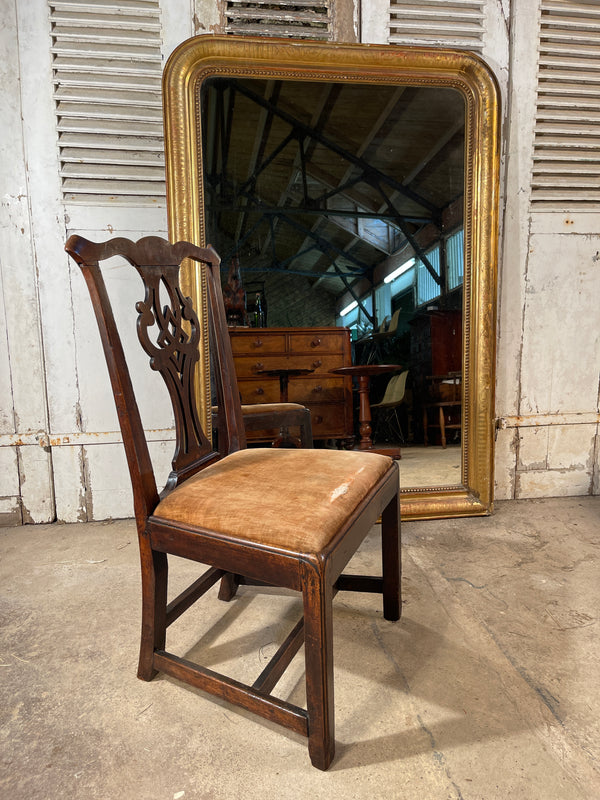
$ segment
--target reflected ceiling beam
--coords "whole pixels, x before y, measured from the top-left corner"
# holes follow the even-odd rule
[[[257,128],[249,164],[249,171],[253,174],[257,165],[262,162],[273,119],[273,115],[272,111],[263,108],[261,111],[259,124]],[[266,95],[270,103],[277,104],[281,89],[281,82],[268,81],[266,88]],[[236,240],[241,236],[245,228],[247,221],[247,215],[244,211],[238,220],[235,236]],[[257,181],[255,179],[253,189]]]
[[[326,204],[327,200],[339,195],[350,202],[368,207],[370,201],[360,193],[345,191],[348,185],[336,188],[336,181],[331,175],[311,164],[310,176],[322,186],[330,190],[313,199],[319,217],[332,222],[339,228],[352,237],[346,246],[346,250],[350,251],[354,245],[361,241],[365,241],[372,246],[377,247],[367,240],[362,240],[356,231],[349,231],[347,225],[343,225],[334,217],[341,216],[355,220],[362,215],[353,209],[343,210],[335,209],[329,209]],[[381,219],[380,215],[376,213],[363,212],[371,219]],[[320,219],[311,228],[316,231],[320,225]],[[328,267],[324,269],[324,273],[330,271]],[[430,217],[426,217],[426,221],[430,222]],[[393,216],[388,220],[392,223]],[[315,282],[316,286],[320,279]]]
[[[356,150],[324,135],[344,84],[325,84],[309,124],[300,121],[295,108],[281,108],[280,81],[267,81],[264,93],[257,92],[236,80],[222,82],[219,91],[218,109],[219,131],[209,136],[214,152],[212,173],[226,204],[217,202],[211,210],[220,220],[224,211],[237,214],[234,236],[240,244],[249,241],[245,231],[253,214],[257,213],[268,219],[267,229],[259,246],[261,255],[271,248],[271,265],[286,266],[303,257],[306,274],[319,275],[317,282],[336,277],[337,265],[331,262],[332,248],[356,267],[349,274],[364,275],[372,271],[374,265],[370,255],[367,263],[350,252],[361,242],[381,253],[389,252],[384,235],[369,235],[368,227],[359,220],[378,219],[399,229],[439,285],[441,279],[415,238],[416,229],[429,222],[441,227],[441,209],[410,186],[426,168],[432,170],[432,161],[443,161],[445,147],[457,147],[454,138],[465,127],[463,118],[441,136],[425,156],[399,181],[369,164],[367,154],[380,150],[386,139],[410,112],[416,89],[412,87],[396,87]],[[248,158],[248,176],[239,189],[226,177],[235,97],[241,94],[258,106],[260,123],[254,126],[252,150]],[[295,139],[298,147],[293,157],[292,175],[280,196],[279,208],[269,208],[255,195],[259,177]],[[292,218],[317,217],[312,227],[296,225],[295,230],[304,233],[304,240],[291,257],[279,262],[276,251],[275,232],[282,220],[293,227]],[[345,160],[347,165],[342,180],[309,163],[319,145]],[[290,132],[267,154],[275,117],[290,126]],[[424,209],[424,214],[403,215],[396,204],[400,198],[407,198]],[[334,246],[326,240],[324,228],[329,221],[346,234]],[[357,187],[360,182],[366,183],[384,199],[380,204]],[[226,201],[228,187],[231,196],[238,197],[237,209]],[[284,207],[291,197],[294,207]],[[339,223],[342,217],[350,222],[345,225]],[[263,223],[251,225],[252,232]],[[323,269],[315,269],[321,262]]]
[[[409,184],[413,182],[426,166],[430,165],[433,160],[439,157],[442,152],[447,146],[452,144],[452,141],[458,133],[464,132],[464,119],[462,119],[452,126],[442,135],[431,149],[421,160],[407,176],[405,182]]]
[[[395,91],[375,122],[359,148],[356,152],[356,155],[361,158],[365,156],[368,150],[376,137],[381,135],[381,132],[405,91],[407,87],[397,87]],[[350,182],[354,167],[350,165],[339,182],[340,185]]]
[[[269,268],[257,267],[249,267],[245,266],[241,268],[243,272],[255,273],[259,273],[263,275],[267,272],[279,273],[287,275],[294,275],[304,277],[311,277],[321,274],[305,270],[299,270],[289,269],[285,267],[276,267],[270,266]],[[340,271],[339,274],[339,278],[348,277],[348,276],[352,277],[352,273],[344,273]],[[229,267],[221,265],[221,271],[226,271]]]
[[[358,167],[361,173],[359,177],[352,179],[353,183],[363,180],[379,189],[379,181],[392,185],[395,196],[402,195],[411,199],[432,212],[433,221],[439,225],[440,210],[406,186],[407,180],[401,184],[373,167],[362,158],[385,127],[398,124],[398,103],[401,97],[406,91],[406,87],[398,87],[382,111],[364,140],[357,154],[352,153],[343,147],[321,135],[325,120],[334,104],[322,104],[322,108],[329,109],[326,114],[320,113],[318,128],[305,126],[293,117],[278,109],[279,116],[291,125],[299,125],[307,134],[311,142],[311,153],[318,142],[344,158],[349,164],[342,181],[336,186],[337,181],[331,176],[315,176],[316,169],[313,164],[310,171],[317,179],[330,186],[329,197],[342,193],[339,184],[346,185],[350,184],[352,172]],[[415,241],[407,224],[401,217],[390,200],[388,200],[388,215],[391,221],[396,222],[409,241]],[[299,137],[300,161],[304,199],[307,199],[306,159],[303,142]],[[418,254],[435,281],[439,284],[441,280],[423,250],[419,247]],[[343,192],[350,200],[368,208],[370,203],[364,198],[357,197],[357,192],[348,191]],[[345,249],[346,253],[362,239],[356,233]],[[406,108],[414,95],[408,91]],[[249,92],[258,102],[262,99],[259,95]],[[317,231],[319,225],[318,220],[313,227],[313,232]],[[371,245],[380,250],[373,242],[365,240]],[[347,232],[347,226],[339,226]],[[394,119],[389,119],[394,112]],[[350,212],[347,216],[353,216]]]
[[[461,119],[440,137],[430,150],[413,169],[406,178],[407,183],[412,183],[426,167],[435,167],[435,163],[446,160],[444,153],[448,148],[453,148],[456,144],[456,138],[460,133],[464,137],[464,119]],[[406,220],[399,217],[397,222],[405,238],[423,263],[436,283],[441,286],[443,282],[443,275],[438,275],[412,233],[405,225]],[[388,198],[381,188],[380,192],[385,199],[384,203],[378,209],[383,214],[389,215],[394,200],[399,196],[396,191]]]
[[[384,108],[356,154],[362,156],[366,148],[370,143],[385,120],[389,115],[404,91],[406,87],[398,87]],[[338,98],[342,88],[341,84],[334,84],[337,90],[334,97],[330,88],[322,94],[319,114],[317,120],[313,119],[312,123],[316,130],[322,131],[325,124],[329,118],[334,107],[334,102]],[[330,180],[324,182],[332,190],[316,200],[320,204],[336,194],[342,193],[356,183],[361,177],[350,180],[350,175],[354,168],[350,165],[343,180],[338,182],[329,175]],[[313,138],[310,148],[311,157],[316,146],[316,142]],[[349,242],[348,249],[358,242],[356,237]],[[316,169],[313,164],[311,173],[317,180]],[[313,286],[317,287],[323,278],[319,277]],[[318,227],[318,220],[312,228],[315,231]],[[324,214],[329,218],[334,216],[330,213]],[[326,267],[325,274],[330,270]],[[291,180],[288,189],[293,184]]]
[[[336,262],[334,260],[331,265],[335,272],[336,276],[340,278],[360,309],[374,328],[376,324],[376,318],[368,310],[364,305],[361,299],[345,276],[340,270]]]
[[[331,257],[328,255],[330,251],[336,252],[336,258],[341,256],[352,263],[358,268],[354,271],[357,278],[366,274],[371,270],[370,265],[355,257],[345,249],[339,247],[333,243],[319,236],[317,232],[307,228],[288,216],[285,210],[281,210],[279,215],[281,220],[287,222],[290,226],[303,233],[317,243],[321,252],[329,258],[329,263],[332,263]],[[350,266],[346,268],[352,269]]]
[[[286,214],[293,216],[346,217],[375,220],[383,220],[389,222],[396,221],[398,213],[389,213],[385,210],[381,211],[361,211],[350,209],[346,210],[331,208],[316,208],[312,206],[292,207],[288,206],[284,208]],[[225,211],[233,213],[259,213],[263,215],[277,217],[283,209],[258,202],[251,207],[245,206],[233,206],[229,204],[215,204],[208,207],[220,213]],[[423,224],[432,221],[428,218],[401,215],[405,221]]]
[[[383,183],[392,190],[396,190],[434,215],[439,214],[439,209],[427,199],[419,195],[390,176],[373,167],[361,157],[356,156],[310,126],[298,120],[286,112],[269,103],[265,98],[236,81],[232,81],[237,90],[261,106],[272,110],[274,114],[286,122],[297,131],[298,138],[309,137],[365,172],[377,177]]]
[[[464,119],[461,119],[444,133],[426,155],[420,160],[406,177],[405,183],[409,184],[415,181],[419,174],[436,159],[445,160],[444,152],[447,148],[454,147],[454,142],[456,135],[462,134],[464,144]],[[400,195],[395,191],[390,194],[390,199],[393,203]],[[378,211],[385,214],[387,210],[387,202],[379,207]]]
[[[395,190],[387,197],[385,192],[377,185],[380,193],[386,197],[386,202],[379,207],[378,212],[379,218],[395,222],[402,232],[405,238],[413,248],[437,284],[441,286],[442,276],[437,274],[430,261],[414,237],[411,229],[405,223],[410,222],[417,222],[397,213],[394,201],[402,195],[399,191]],[[409,187],[427,166],[431,167],[434,161],[444,160],[443,152],[448,147],[452,147],[456,136],[464,130],[464,118],[459,120],[439,137],[435,144],[407,175],[403,182],[404,186]],[[367,155],[371,145],[377,138],[384,138],[387,134],[384,127],[397,124],[398,120],[398,114],[391,120],[392,112],[396,112],[398,102],[406,87],[399,87],[376,121],[357,154],[361,156]],[[341,185],[356,182],[356,177],[352,177],[353,173],[353,167],[349,166],[341,181]],[[413,96],[412,92],[403,110],[405,114]],[[316,281],[316,286],[325,279],[324,275]],[[357,237],[347,245],[350,249],[356,241]],[[322,198],[329,196],[324,194]]]
[[[311,126],[316,130],[322,130],[339,95],[340,87],[336,84],[324,84],[319,102],[311,120]],[[287,186],[280,195],[278,206],[283,208],[286,201],[292,194],[297,172],[301,167],[300,153],[297,153],[294,160],[293,166]],[[315,145],[314,141],[309,147],[308,157],[311,158]],[[263,249],[269,245],[266,241]]]
[[[332,263],[332,253],[338,258],[342,257],[349,262],[346,266],[349,275],[355,278],[363,276],[371,269],[369,265],[354,256],[345,249],[322,237],[315,231],[309,229],[288,215],[286,210],[282,209],[278,210],[271,209],[271,213],[261,215],[257,221],[244,233],[240,239],[235,241],[229,252],[224,253],[222,259],[223,263],[228,263],[229,259],[239,251],[244,243],[249,240],[262,224],[272,225],[274,220],[278,219],[301,233],[312,242],[311,246],[298,250],[288,258],[280,261],[275,250],[275,243],[272,236],[272,249],[271,266],[265,266],[261,271],[277,271],[311,251],[315,251],[326,257],[328,265]],[[316,272],[308,271],[298,271],[302,274],[321,275],[321,271]]]
[[[402,218],[398,215],[396,222],[398,226],[418,257],[426,268],[435,282],[440,286],[442,285],[442,276],[438,274],[421,246],[411,231]],[[384,199],[387,203],[387,211],[393,213],[393,207],[390,200],[386,196],[385,192],[381,186],[377,185],[376,187],[379,191]]]
[[[364,157],[372,144],[377,137],[381,137],[383,131],[396,108],[402,96],[406,91],[407,87],[400,86],[396,89],[372,126],[356,153],[357,157]],[[342,192],[350,199],[355,200],[358,204],[369,207],[368,201],[361,202],[358,197],[354,198],[350,192],[346,193],[345,188],[356,184],[363,176],[353,177],[354,167],[350,164],[338,184],[337,189],[334,188],[335,182],[333,181],[332,193],[321,196],[325,202],[333,193]],[[318,287],[321,282],[327,279],[327,275],[332,273],[329,267],[315,283],[314,288]],[[360,241],[360,237],[355,234],[346,246],[350,249]],[[391,222],[396,215],[378,214],[375,218],[385,219]],[[371,324],[375,325],[376,321],[371,317]],[[421,221],[412,219],[410,221],[419,222]],[[395,191],[394,195],[400,194]]]
[[[207,134],[207,144],[206,148],[209,168],[208,173],[208,183],[212,196],[223,194],[224,188],[227,184],[227,176],[228,156],[231,137],[233,114],[233,94],[231,89],[226,88],[208,96],[209,107],[208,112],[216,120],[216,124],[211,127]],[[218,226],[218,216],[214,214],[212,220],[214,227]]]

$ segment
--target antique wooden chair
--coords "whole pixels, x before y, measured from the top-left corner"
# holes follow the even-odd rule
[[[460,372],[451,372],[444,375],[426,376],[430,384],[428,401],[423,404],[423,417],[424,445],[429,446],[429,428],[439,429],[442,449],[447,449],[447,431],[452,430],[457,431],[459,436],[462,429],[462,377]],[[431,418],[428,412],[433,411]]]
[[[220,287],[218,257],[212,248],[201,249],[183,241],[173,245],[153,236],[134,242],[120,238],[97,244],[71,235],[65,248],[80,266],[89,288],[107,362],[132,482],[142,568],[142,626],[138,678],[149,681],[160,671],[307,736],[312,764],[326,770],[334,755],[332,600],[338,590],[374,591],[382,594],[385,619],[396,620],[400,617],[399,478],[394,460],[370,453],[308,449],[245,448],[244,429]],[[221,578],[221,599],[232,599],[239,583],[269,584],[301,592],[305,614],[252,685],[246,685],[175,655],[166,649],[166,628]],[[176,448],[167,488],[159,497],[141,419],[99,262],[116,255],[122,255],[141,275],[146,297],[136,304],[138,336],[153,368],[162,374],[170,393],[176,420]],[[217,453],[203,430],[194,400],[194,369],[199,357],[200,327],[190,299],[183,296],[178,281],[181,260],[193,259],[206,274],[210,341],[217,400],[223,422]],[[382,524],[382,577],[345,575],[341,572],[380,515]],[[271,692],[304,642],[307,709],[275,697]],[[176,598],[167,603],[168,553],[209,565],[209,569]],[[232,502],[245,513],[231,513]]]

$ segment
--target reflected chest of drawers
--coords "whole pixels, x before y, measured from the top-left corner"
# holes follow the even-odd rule
[[[280,402],[280,380],[275,373],[267,376],[266,372],[289,369],[311,370],[310,374],[288,377],[288,401],[305,405],[310,409],[314,439],[349,439],[353,436],[352,389],[351,379],[330,374],[330,370],[351,364],[350,332],[347,328],[325,327],[321,328],[230,328],[230,334],[239,389],[243,404]],[[268,441],[273,438],[273,431],[248,432],[248,441]]]

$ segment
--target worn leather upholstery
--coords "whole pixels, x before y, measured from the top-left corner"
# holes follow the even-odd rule
[[[187,526],[197,526],[234,538],[299,553],[316,553],[322,550],[339,530],[374,484],[387,473],[392,463],[389,457],[361,451],[261,449],[250,449],[233,453],[187,480],[163,499],[155,509],[154,518]]]

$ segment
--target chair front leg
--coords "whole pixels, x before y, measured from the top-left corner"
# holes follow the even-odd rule
[[[401,536],[399,502],[399,492],[383,511],[381,517],[382,545],[383,602],[384,612],[384,619],[397,622],[401,615],[401,553],[400,542]]]
[[[334,726],[333,653],[332,599],[333,595],[332,587],[320,565],[304,563],[303,586],[305,652],[307,708],[308,716],[308,747],[312,765],[324,771],[330,766],[335,751]]]
[[[142,626],[138,672],[138,679],[149,681],[155,677],[158,671],[154,669],[153,662],[154,650],[164,650],[166,641],[166,616],[168,573],[167,554],[152,550],[148,541],[141,538],[140,546],[142,573]]]

